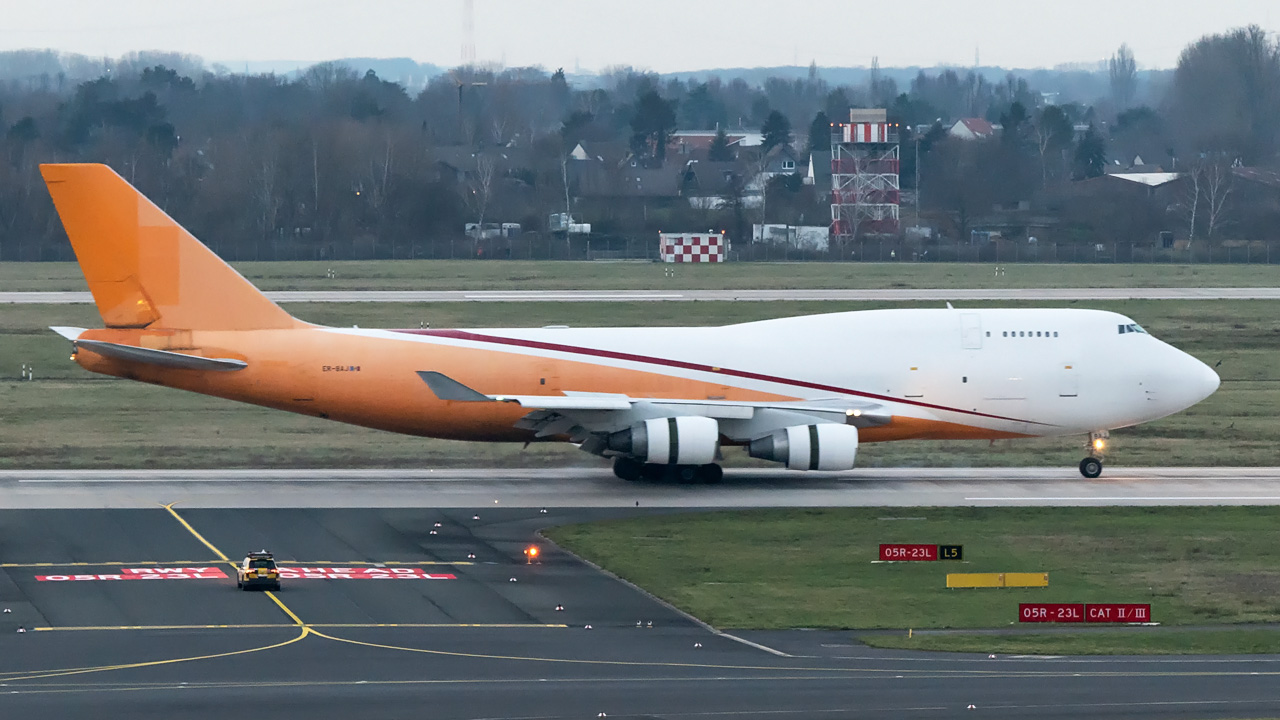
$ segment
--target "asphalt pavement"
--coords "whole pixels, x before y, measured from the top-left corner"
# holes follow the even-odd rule
[[[396,486],[418,491],[419,503],[355,508],[371,485],[395,483],[393,472],[277,471],[252,477],[215,471],[97,474],[53,472],[0,477],[0,498],[35,487],[48,497],[131,496],[132,508],[0,509],[0,639],[0,717],[216,717],[259,712],[279,717],[583,718],[820,717],[1259,717],[1280,715],[1280,656],[1113,658],[998,656],[873,650],[842,631],[719,632],[548,544],[536,531],[551,525],[675,511],[678,496],[695,508],[697,487],[657,485],[647,491],[667,498],[667,507],[634,507],[636,487],[614,480],[615,507],[575,508],[554,500],[572,484],[604,485],[588,471],[528,478],[528,473],[457,471],[436,484],[405,472]],[[288,577],[279,593],[237,591],[229,560],[262,547],[273,551]],[[442,507],[438,487],[476,486],[497,496],[467,507]],[[774,480],[745,475],[739,490],[785,495]],[[545,505],[509,502],[508,484],[522,485],[530,501],[540,487]],[[264,490],[288,486],[295,503],[262,503]],[[1000,471],[1013,486],[1036,483],[1026,471]],[[818,484],[851,484],[840,492],[857,493],[858,479],[826,478]],[[174,488],[205,502],[200,508],[169,494]],[[305,507],[317,492],[334,507]],[[1257,472],[1247,481],[1265,483],[1274,473]],[[532,563],[525,551],[533,545],[541,551]],[[236,500],[215,508],[212,498]]]
[[[602,461],[588,467],[570,468],[169,470],[34,470],[0,471],[0,508],[150,508],[161,502],[178,502],[186,508],[273,507],[419,507],[448,508],[498,507],[653,508],[896,506],[1123,505],[1280,505],[1280,467],[1129,467],[1108,465],[1099,479],[1085,480],[1074,467],[1024,468],[861,468],[839,473],[729,468],[722,484],[630,483],[618,480]]]

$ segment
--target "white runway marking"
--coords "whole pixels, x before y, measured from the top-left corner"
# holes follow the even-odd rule
[[[184,507],[431,507],[448,508],[501,507],[698,508],[808,507],[1055,506],[1146,505],[1280,505],[1280,468],[1109,468],[1101,480],[1085,480],[1073,468],[866,468],[843,473],[807,473],[765,469],[727,469],[723,484],[707,486],[660,483],[629,483],[616,479],[607,468],[598,466],[554,469],[487,468],[459,469],[65,470],[0,471],[0,508],[65,508],[150,507],[159,502],[181,501]],[[917,509],[902,516],[928,516]]]

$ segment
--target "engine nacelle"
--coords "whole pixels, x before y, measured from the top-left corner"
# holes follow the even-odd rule
[[[608,437],[608,449],[626,454],[648,463],[660,464],[701,465],[712,463],[715,458],[719,442],[719,429],[717,421],[713,418],[689,416],[649,419],[626,430],[613,433]]]
[[[788,469],[804,470],[844,471],[854,467],[858,443],[858,432],[856,426],[837,424],[816,424],[790,427],[750,442],[748,452],[751,457],[785,463]]]

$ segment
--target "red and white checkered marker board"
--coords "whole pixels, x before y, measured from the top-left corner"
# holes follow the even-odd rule
[[[663,261],[669,263],[691,263],[724,262],[727,242],[721,234],[673,234],[661,233],[660,238],[660,256]]]

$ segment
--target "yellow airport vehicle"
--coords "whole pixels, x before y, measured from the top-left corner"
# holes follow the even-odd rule
[[[242,590],[248,590],[254,588],[264,588],[278,591],[281,587],[278,570],[272,554],[266,549],[254,552],[249,552],[237,569],[237,587]]]

